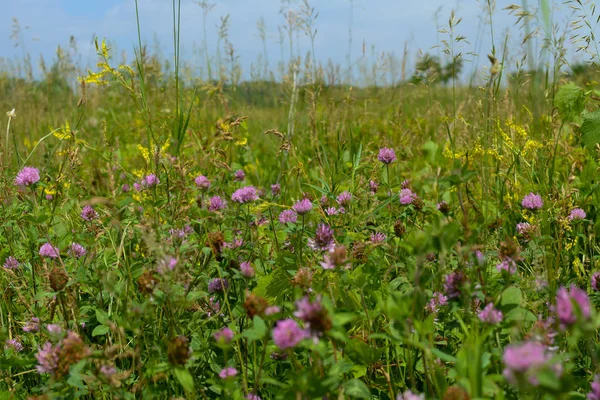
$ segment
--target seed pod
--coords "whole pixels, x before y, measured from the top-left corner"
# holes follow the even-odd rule
[[[400,220],[396,220],[396,221],[394,224],[394,232],[397,238],[402,238],[406,232],[406,228],[402,221]]]
[[[52,269],[50,273],[49,278],[51,288],[56,292],[63,290],[66,286],[69,280],[69,279],[65,271],[62,267],[57,266]]]
[[[469,395],[462,387],[458,386],[454,385],[456,386],[449,387],[444,394],[443,399],[444,400],[470,400],[470,396]]]
[[[167,353],[169,361],[172,365],[179,366],[185,365],[189,359],[190,355],[189,341],[187,337],[183,336],[177,336],[168,343]]]
[[[355,242],[353,246],[352,258],[357,262],[362,263],[366,262],[367,258],[365,252],[365,244],[362,242]]]
[[[158,282],[155,276],[153,271],[145,271],[137,280],[138,289],[142,294],[146,295],[150,295],[153,291]]]
[[[292,283],[293,285],[304,289],[308,289],[312,284],[313,274],[308,268],[304,267],[298,270],[295,275],[292,279]]]
[[[268,306],[267,300],[263,298],[252,293],[249,293],[247,296],[243,306],[246,311],[248,316],[252,318],[256,315],[260,316],[264,316],[265,311]]]
[[[225,241],[223,233],[219,231],[214,232],[210,232],[208,235],[208,240],[207,245],[211,248],[216,259],[219,260],[221,256],[222,249]]]

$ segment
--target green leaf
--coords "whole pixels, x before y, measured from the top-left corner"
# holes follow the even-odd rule
[[[346,346],[346,354],[353,362],[364,365],[370,365],[376,363],[380,358],[384,350],[383,348],[379,349],[375,349],[370,346],[366,343],[358,339],[352,339]]]
[[[47,298],[56,296],[56,292],[40,292],[34,297],[34,301],[39,301],[43,300]]]
[[[108,326],[104,325],[99,325],[95,327],[92,333],[92,335],[93,337],[98,336],[105,335],[109,330]]]
[[[371,395],[370,391],[364,382],[358,379],[353,379],[343,384],[345,390],[345,394],[350,397],[363,399],[367,399],[367,400],[371,399]]]
[[[522,299],[522,293],[520,289],[514,286],[511,286],[504,291],[501,296],[500,307],[502,311],[506,311],[520,306]]]
[[[345,325],[357,319],[358,315],[354,313],[346,312],[347,313],[340,312],[342,313],[336,313],[333,317],[333,322],[335,326],[343,327]]]
[[[13,394],[7,391],[0,391],[0,400],[8,400],[13,398],[14,396]]]
[[[70,386],[75,387],[81,390],[87,390],[83,380],[83,376],[81,372],[88,362],[85,360],[83,360],[70,367],[69,376],[67,382]]]
[[[108,313],[103,310],[99,309],[96,309],[96,318],[100,324],[105,325],[107,325],[109,320]]]
[[[254,316],[254,325],[252,328],[248,329],[243,332],[242,336],[247,338],[249,343],[251,343],[257,340],[263,339],[267,332],[267,328],[265,322],[258,316]]]
[[[456,363],[457,359],[453,356],[443,352],[435,347],[431,347],[433,348],[430,348],[431,353],[436,356],[440,359],[447,362]]]
[[[353,369],[354,363],[353,363],[347,358],[345,357],[341,359],[338,362],[333,364],[328,373],[333,376],[340,375],[347,373]]]
[[[541,386],[549,389],[553,391],[557,391],[560,389],[561,381],[560,379],[557,379],[556,373],[549,369],[544,369],[537,372],[535,376]]]
[[[254,328],[258,334],[262,337],[264,337],[267,332],[267,328],[265,323],[263,319],[262,318],[258,316],[254,316],[253,320],[254,326]]]
[[[252,292],[254,294],[261,297],[267,298],[267,288],[268,284],[272,281],[273,276],[274,275],[270,274],[265,276],[260,279],[257,285]],[[267,300],[271,300],[273,299],[269,299]]]
[[[177,368],[173,370],[175,376],[186,392],[190,392],[190,393],[194,391],[194,383],[193,378],[191,374],[187,368]]]
[[[283,296],[286,291],[290,289],[290,276],[283,268],[279,268],[272,273],[272,279],[266,288],[266,296],[270,298],[279,298]]]
[[[587,98],[583,89],[573,83],[568,83],[568,84],[561,86],[558,90],[555,97],[555,105],[564,121],[567,122],[573,121],[583,112]]]
[[[537,317],[530,311],[521,307],[517,307],[504,314],[507,321],[532,322],[537,321]]]
[[[600,143],[600,110],[596,110],[596,111],[584,114],[583,118],[583,122],[581,126],[582,137],[582,141],[583,145],[591,149],[595,148],[596,144]]]

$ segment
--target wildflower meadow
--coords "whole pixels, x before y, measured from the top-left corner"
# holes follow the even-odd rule
[[[52,61],[26,55],[0,63],[0,256],[0,399],[384,399],[600,399],[600,190],[600,78],[596,12],[594,1],[566,1],[571,21],[565,26],[545,20],[553,5],[550,1],[509,6],[491,1],[477,1],[487,31],[500,13],[511,21],[517,42],[494,42],[494,48],[480,50],[485,62],[469,73],[475,39],[461,35],[461,13],[445,9],[446,26],[440,26],[440,57],[424,49],[411,65],[401,56],[358,55],[352,80],[339,67],[313,56],[318,31],[318,3],[284,1],[282,46],[289,46],[281,62],[271,68],[261,56],[250,73],[243,71],[225,23],[219,28],[220,56],[201,53],[203,62],[179,56],[181,1],[172,0],[173,42],[167,53],[151,49],[141,38],[122,57],[111,45],[110,32],[100,32],[94,42],[94,64],[82,65],[73,39]],[[139,17],[130,22],[140,30],[149,29]],[[207,16],[213,7],[205,1],[197,4]]]

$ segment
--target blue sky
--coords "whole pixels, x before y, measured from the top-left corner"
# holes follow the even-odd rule
[[[377,54],[384,52],[401,55],[406,42],[410,54],[409,65],[413,65],[419,51],[430,51],[437,54],[440,49],[432,49],[446,36],[437,32],[434,16],[437,12],[439,25],[444,27],[452,9],[463,19],[457,30],[471,42],[458,47],[457,51],[480,54],[482,64],[487,63],[486,56],[491,50],[491,38],[488,25],[482,20],[484,0],[311,0],[311,4],[319,13],[316,23],[317,31],[315,50],[317,58],[324,63],[329,59],[346,67],[347,62],[349,31],[351,26],[353,42],[351,52],[354,62],[362,53],[363,41],[369,51],[373,46]],[[58,45],[67,45],[71,34],[76,38],[84,64],[93,59],[94,51],[92,43],[93,37],[107,38],[120,52],[131,54],[137,39],[134,0],[0,0],[0,57],[11,58],[21,55],[24,50],[32,54],[35,61],[41,53],[47,61],[53,58]],[[230,39],[239,54],[242,67],[247,75],[251,64],[264,49],[255,26],[260,17],[264,18],[267,30],[267,51],[271,63],[279,61],[281,56],[278,27],[286,22],[279,10],[285,5],[279,0],[212,0],[216,5],[209,15],[207,25],[210,54],[216,53],[217,24],[223,15],[230,14]],[[139,0],[143,38],[150,45],[157,39],[165,56],[172,55],[172,21],[170,0]],[[193,0],[182,0],[182,53],[185,59],[201,63],[199,52],[202,41],[202,10]],[[514,26],[515,18],[502,8],[520,0],[497,0],[494,18],[495,40],[498,46],[508,33],[511,57],[518,60],[522,54],[520,33]],[[554,0],[553,19],[562,29],[572,18],[572,12],[558,0]],[[23,48],[15,48],[11,39],[12,17],[17,18],[22,27],[28,26],[23,31]],[[303,54],[309,50],[309,43],[304,37],[299,44]],[[300,2],[291,0],[292,7]],[[530,4],[537,5],[535,0],[529,0]],[[474,67],[469,63],[466,68],[470,70]],[[289,54],[286,47],[285,56]]]

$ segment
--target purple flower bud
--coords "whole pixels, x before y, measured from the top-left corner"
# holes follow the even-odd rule
[[[600,272],[597,271],[596,273],[595,271],[591,278],[591,286],[594,291],[600,291]]]
[[[526,195],[522,201],[522,207],[526,209],[533,210],[537,210],[542,208],[544,203],[540,195],[538,194],[531,193],[527,195]]]
[[[69,250],[68,251],[68,255],[73,257],[80,258],[86,255],[86,249],[81,245],[77,243],[72,243]]]
[[[234,335],[234,333],[230,328],[226,327],[221,330],[217,332],[214,333],[213,336],[218,343],[221,344],[228,344],[232,342]]]
[[[44,243],[40,248],[39,252],[40,256],[50,258],[58,258],[59,256],[59,252],[58,248],[54,246],[49,243]]]
[[[227,279],[225,279],[215,278],[210,281],[208,285],[208,289],[209,293],[213,293],[226,291],[229,287],[229,283]]]
[[[378,183],[373,180],[370,180],[369,185],[370,190],[374,195],[377,191],[379,186]]]
[[[278,183],[271,185],[271,192],[273,196],[277,196],[280,194],[281,188],[280,184]]]
[[[250,262],[246,261],[245,261],[240,264],[240,269],[243,276],[247,278],[251,278],[255,276],[255,271]]]
[[[384,233],[380,232],[376,232],[372,234],[371,233],[370,239],[373,244],[378,244],[382,243],[386,240],[386,236]]]
[[[493,325],[499,324],[502,320],[503,316],[502,312],[494,308],[493,303],[489,303],[478,315],[479,319],[483,322],[488,324]]]
[[[586,292],[572,285],[568,291],[564,286],[558,289],[556,296],[556,314],[561,325],[568,326],[572,325],[576,323],[580,314],[585,319],[589,318],[591,314],[591,304]]]
[[[226,367],[219,372],[219,376],[220,378],[225,380],[231,377],[235,377],[236,376],[238,372],[237,369],[236,369],[232,367]]]
[[[219,196],[214,196],[210,198],[209,203],[209,211],[218,211],[223,209],[226,208],[226,204],[224,200]]]
[[[81,218],[86,221],[91,221],[98,218],[99,214],[94,210],[94,208],[89,205],[86,205],[83,209],[81,213]]]
[[[299,342],[308,337],[308,333],[306,331],[299,327],[298,323],[292,319],[287,319],[278,321],[272,333],[274,343],[282,350],[284,350],[295,347]]]
[[[13,256],[9,256],[5,261],[3,267],[7,269],[14,269],[18,268],[20,264],[19,263]]]
[[[18,173],[14,181],[15,185],[20,186],[30,186],[36,183],[40,180],[39,170],[33,167],[26,166]]]
[[[586,218],[586,214],[584,210],[580,208],[576,208],[574,209],[573,209],[568,217],[569,222],[570,221],[573,221],[582,220]]]
[[[378,156],[378,160],[384,164],[389,164],[397,160],[394,150],[390,148],[384,147],[379,150]]]
[[[400,199],[400,203],[403,205],[408,205],[412,203],[417,197],[417,196],[412,190],[408,188],[405,188],[401,190],[399,195]]]
[[[22,344],[19,340],[15,338],[16,339],[6,339],[4,348],[7,349],[11,349],[16,353],[17,353],[23,350],[23,348],[24,348]]]
[[[340,206],[344,206],[344,207],[349,205],[352,199],[352,194],[347,191],[342,192],[337,198],[337,201]]]
[[[296,203],[292,208],[300,215],[303,215],[307,213],[311,210],[313,206],[311,201],[309,199],[305,198]]]
[[[334,233],[330,226],[325,224],[319,224],[316,230],[314,239],[309,239],[308,244],[310,248],[314,250],[327,251],[331,251],[335,247],[335,243],[333,235]]]
[[[256,201],[258,198],[256,190],[253,186],[245,186],[235,191],[232,196],[231,199],[242,204],[254,201]]]
[[[203,175],[199,175],[199,176],[195,178],[195,184],[196,184],[198,188],[206,190],[206,189],[210,188],[211,183],[210,182],[207,177]]]
[[[148,188],[152,187],[157,186],[160,182],[159,178],[154,174],[148,174],[142,181],[142,186]]]
[[[297,221],[297,213],[293,210],[292,209],[288,209],[281,212],[279,216],[279,222],[283,224],[290,223],[296,223]]]
[[[242,169],[238,170],[234,173],[234,180],[238,182],[244,181],[245,177],[245,173]]]

